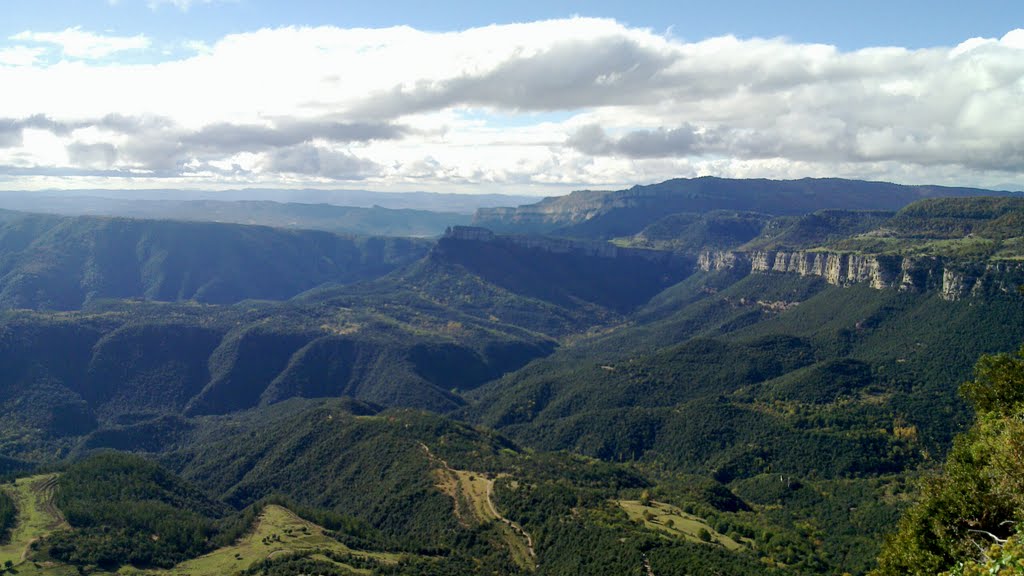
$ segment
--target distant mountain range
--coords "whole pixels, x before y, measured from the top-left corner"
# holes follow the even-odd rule
[[[565,196],[546,198],[538,202],[511,208],[480,208],[474,216],[474,224],[500,231],[526,231],[576,237],[607,238],[634,234],[666,215],[676,213],[702,213],[714,210],[752,211],[779,216],[803,214],[825,209],[878,210],[896,210],[916,200],[933,197],[996,196],[1013,195],[1009,192],[936,186],[914,186],[840,179],[769,180],[759,179],[744,180],[703,177],[691,179],[675,179],[660,183],[615,191],[577,191]]]
[[[441,235],[448,226],[470,223],[471,217],[467,214],[448,211],[434,211],[398,208],[338,206],[331,204],[284,203],[265,200],[188,200],[166,199],[161,200],[130,198],[119,199],[85,196],[42,195],[15,193],[0,193],[0,209],[73,216],[89,215],[152,219],[250,224],[293,229],[322,230],[342,234],[370,235],[404,237],[429,237]]]
[[[469,214],[482,207],[509,206],[535,201],[536,197],[495,194],[461,194],[437,192],[379,192],[363,190],[279,189],[188,190],[175,189],[78,189],[74,190],[44,190],[29,192],[0,192],[0,203],[7,197],[19,197],[23,199],[46,198],[48,202],[57,199],[83,198],[121,200],[176,201],[211,200],[224,202],[245,201],[263,201],[283,203],[326,204],[340,206],[369,208],[375,206],[392,209],[420,210]]]

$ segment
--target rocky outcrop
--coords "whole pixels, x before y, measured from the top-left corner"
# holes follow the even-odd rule
[[[838,253],[804,251],[784,252],[768,252],[756,252],[751,255],[752,272],[784,272],[821,277],[831,284],[842,286],[861,283],[866,283],[877,289],[898,287],[904,283],[905,277],[916,279],[920,276],[918,269],[927,269],[927,264],[922,265],[899,258]],[[912,279],[908,285],[908,289],[913,289],[918,286]]]
[[[1024,262],[1016,261],[995,261],[980,265],[972,265],[957,267],[948,266],[943,270],[942,297],[948,300],[958,300],[970,296],[998,293],[1012,293],[1024,286]]]
[[[748,271],[752,269],[752,261],[750,255],[742,252],[724,251],[706,251],[699,254],[697,265],[698,269],[705,271],[717,271],[724,270],[743,269]]]
[[[965,263],[948,261],[936,256],[871,255],[817,251],[763,251],[747,252],[725,251],[706,251],[699,256],[697,264],[699,270],[710,271],[733,269],[748,270],[752,273],[786,273],[820,277],[830,284],[838,286],[866,284],[876,289],[892,289],[911,292],[937,291],[943,299],[954,300],[982,294],[1011,293],[1024,283],[1024,262],[1010,261],[993,261],[985,263]]]

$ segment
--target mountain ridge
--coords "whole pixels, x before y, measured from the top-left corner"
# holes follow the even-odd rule
[[[832,178],[789,180],[747,179],[727,179],[707,176],[690,179],[677,179],[615,191],[577,191],[565,196],[546,198],[536,203],[512,208],[481,208],[474,215],[474,224],[503,231],[515,228],[537,232],[555,232],[560,235],[606,238],[636,233],[659,218],[674,212],[700,212],[717,209],[756,211],[779,216],[800,214],[825,209],[896,210],[916,200],[937,196],[1012,196],[1012,192],[928,185],[918,186]]]

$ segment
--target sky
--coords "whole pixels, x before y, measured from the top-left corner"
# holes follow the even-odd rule
[[[123,188],[127,189],[344,188],[553,195],[583,188],[612,189],[682,177],[837,177],[1024,190],[1024,2],[863,1],[574,2],[352,2],[232,0],[0,0],[0,190]]]

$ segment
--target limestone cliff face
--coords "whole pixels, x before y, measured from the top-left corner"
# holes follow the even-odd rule
[[[724,251],[706,251],[699,256],[697,265],[700,270],[748,269],[752,273],[787,273],[819,277],[836,286],[867,284],[876,289],[893,289],[912,292],[938,291],[943,299],[954,300],[986,293],[1012,293],[1024,280],[1024,262],[1002,261],[975,264],[971,263],[948,262],[933,256],[889,256],[813,251],[764,251],[746,252]]]
[[[851,254],[820,252],[797,251],[795,252],[757,252],[752,255],[752,272],[784,272],[823,277],[829,283],[840,286],[862,283],[866,283],[877,289],[890,288],[897,288],[907,281],[907,289],[925,288],[914,283],[920,274],[916,271],[923,266],[918,263],[909,261],[909,259]]]
[[[949,300],[958,300],[966,297],[992,293],[1012,293],[1024,284],[1024,262],[1014,261],[998,261],[987,263],[983,265],[970,265],[958,267],[948,267],[943,270],[942,297]]]
[[[704,251],[698,257],[697,265],[698,269],[705,271],[713,271],[739,269],[750,271],[753,264],[750,254],[741,252],[725,251]]]

